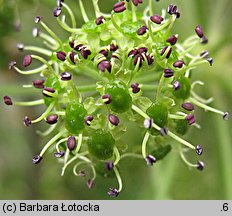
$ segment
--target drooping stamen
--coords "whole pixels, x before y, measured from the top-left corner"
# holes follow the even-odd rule
[[[72,24],[72,28],[76,28],[76,20],[74,15],[71,9],[68,5],[63,2],[62,5],[68,12],[70,16]]]
[[[81,11],[82,16],[85,23],[89,22],[89,19],[85,10],[82,0],[79,0],[79,4]]]
[[[62,131],[57,134],[48,142],[47,143],[43,148],[40,153],[39,156],[42,157],[43,155],[51,146],[53,144],[61,137],[67,132],[64,130]]]
[[[180,143],[190,148],[195,150],[195,146],[194,146],[190,143],[184,140],[173,133],[169,130],[168,133],[168,135]],[[132,109],[140,115],[146,119],[150,119],[149,116],[136,106],[134,105],[132,105]],[[152,127],[159,131],[160,131],[161,128],[153,122],[152,125]]]
[[[32,124],[35,123],[42,121],[45,117],[46,118],[53,108],[55,104],[55,102],[52,103],[48,106],[46,110],[41,116],[36,119],[31,121]]]
[[[146,149],[147,143],[149,139],[150,133],[147,131],[144,136],[142,143],[142,155],[145,159],[147,155],[146,153]]]
[[[112,197],[117,197],[120,192],[121,192],[122,188],[122,180],[118,170],[115,166],[113,169],[117,178],[118,183],[119,187],[118,189],[114,188],[110,188],[108,192],[108,195]]]
[[[227,120],[227,117],[230,115],[226,112],[224,112],[211,107],[207,105],[202,103],[195,99],[191,97],[190,96],[190,100],[189,98],[190,102],[191,102],[197,106],[202,108],[208,111],[209,111],[220,114],[222,115],[224,120]]]
[[[121,157],[119,151],[117,147],[114,147],[113,151],[114,151],[115,160],[113,164],[115,167],[119,162]]]

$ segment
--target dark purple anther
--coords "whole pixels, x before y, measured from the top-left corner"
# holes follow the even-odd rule
[[[60,16],[62,12],[61,7],[56,7],[53,11],[54,18],[55,17],[59,17]]]
[[[11,71],[12,67],[13,69],[16,64],[16,62],[15,61],[11,61],[8,65],[9,71],[10,69]]]
[[[137,50],[138,54],[147,53],[148,49],[145,47],[141,47]]]
[[[113,170],[114,167],[114,163],[110,161],[109,162],[105,162],[105,168],[109,171]]]
[[[105,22],[105,18],[102,16],[101,16],[97,18],[95,22],[97,26],[98,25],[99,25],[103,23],[104,20]]]
[[[46,81],[42,79],[39,80],[36,80],[32,82],[34,87],[36,88],[43,89],[44,87],[43,83]]]
[[[141,67],[142,66],[143,58],[140,54],[137,54],[134,59],[133,63],[135,64],[133,65],[137,65],[138,61],[139,63],[139,67]]]
[[[165,78],[169,78],[173,76],[174,75],[174,71],[171,69],[164,69],[164,76]]]
[[[100,50],[99,53],[100,53],[106,57],[108,56],[108,50],[106,49],[102,49],[104,50]]]
[[[109,61],[105,60],[101,61],[98,65],[98,69],[103,72],[105,72],[105,70],[108,70],[106,71],[111,72],[111,63]]]
[[[195,123],[196,121],[195,120],[195,116],[192,114],[190,114],[185,117],[185,118],[188,122],[189,125],[191,125]]]
[[[161,23],[163,20],[162,16],[158,15],[154,15],[150,17],[150,20],[155,23],[157,24],[161,24]]]
[[[113,124],[114,126],[118,126],[118,125],[120,121],[118,117],[112,114],[111,113],[108,117],[108,119],[112,125]]]
[[[207,44],[208,42],[208,38],[205,36],[204,35],[201,39],[201,43],[203,44]]]
[[[41,21],[42,17],[41,16],[37,16],[34,18],[34,22],[37,24]]]
[[[175,45],[178,39],[175,35],[171,35],[166,41],[167,42],[171,44],[171,45]]]
[[[144,127],[147,129],[152,128],[153,123],[153,119],[145,119],[144,122]]]
[[[162,136],[166,136],[168,133],[168,128],[166,127],[164,127],[160,129],[160,135]]]
[[[91,115],[90,115],[86,117],[85,118],[84,123],[89,126],[91,125],[91,121],[95,118]]]
[[[17,44],[17,48],[19,51],[23,51],[24,49],[24,44],[23,43],[19,43]]]
[[[75,57],[76,53],[75,52],[71,52],[69,56],[69,57],[73,64],[75,64]]]
[[[35,26],[32,30],[32,36],[35,38],[39,36],[40,30],[36,27]]]
[[[112,100],[109,94],[106,94],[102,96],[102,100],[103,99],[105,104],[109,104],[113,101]]]
[[[140,91],[139,84],[140,83],[133,83],[132,85],[131,83],[132,92],[135,94],[139,92]]]
[[[213,63],[213,58],[208,58],[207,60],[209,63],[211,67]]]
[[[224,121],[225,120],[229,120],[229,113],[227,112],[225,112],[223,116]]]
[[[137,31],[138,36],[139,35],[143,35],[147,32],[148,28],[148,27],[144,25],[145,26],[140,27]]]
[[[107,193],[110,197],[114,197],[114,198],[118,196],[119,195],[119,191],[115,188],[109,188],[109,191]]]
[[[202,155],[203,151],[203,149],[201,145],[197,145],[196,148],[196,152],[198,155]]]
[[[55,90],[53,88],[45,87],[42,92],[43,95],[47,97],[52,97],[45,92],[55,93]]]
[[[69,136],[67,142],[67,146],[70,151],[73,151],[76,147],[77,143],[76,142],[76,138],[73,136]]]
[[[8,105],[8,106],[13,105],[12,99],[8,96],[4,96],[3,99],[5,104]]]
[[[69,46],[72,48],[74,48],[74,40],[70,41],[69,42]]]
[[[170,4],[167,9],[167,12],[171,15],[178,13],[177,12],[177,6],[172,4]]]
[[[24,67],[28,67],[31,63],[32,62],[32,58],[31,55],[26,55],[23,60],[23,65]]]
[[[178,60],[173,63],[173,67],[180,68],[184,67],[182,66],[185,65],[185,62],[182,60]]]
[[[210,58],[210,54],[209,51],[206,50],[200,53],[200,57],[204,58],[202,59],[206,59]]]
[[[136,6],[138,6],[138,4],[142,4],[143,2],[143,0],[132,0],[132,3]]]
[[[90,54],[91,56],[91,51],[87,49],[81,49],[81,51],[80,51],[82,56],[83,56],[84,59],[87,59]]]
[[[54,155],[56,158],[60,158],[64,156],[65,152],[63,151],[59,152],[55,152]]]
[[[126,11],[126,7],[124,6],[125,4],[125,2],[123,1],[116,3],[113,8],[114,12],[116,13],[120,13],[124,11],[125,9]]]
[[[58,119],[58,115],[54,114],[47,116],[46,121],[47,123],[51,125],[57,123]]]
[[[204,33],[201,26],[199,25],[198,25],[195,27],[195,31],[197,35],[201,38],[204,36]]]
[[[84,45],[83,44],[79,44],[73,48],[75,49],[73,50],[80,51],[83,47]]]
[[[181,88],[181,84],[177,81],[174,81],[173,83],[173,87],[174,91],[175,91]]]
[[[42,159],[43,158],[39,155],[35,155],[32,160],[33,165],[34,164],[38,164]]]
[[[154,60],[150,55],[146,55],[146,57],[148,64],[149,65],[153,64]]]
[[[90,189],[92,189],[94,185],[94,180],[92,179],[88,179],[87,183],[87,187]]]
[[[204,163],[202,161],[198,161],[197,164],[197,169],[201,171],[204,169]]]
[[[118,50],[118,45],[112,44],[110,44],[110,51],[114,51]]]
[[[23,121],[24,125],[28,127],[29,126],[32,124],[31,121],[31,119],[27,116],[25,116]]]
[[[162,49],[161,54],[162,57],[166,51],[169,47],[170,46],[166,46]],[[169,58],[172,52],[172,49],[171,46],[166,56],[167,60]]]
[[[129,56],[133,57],[138,54],[138,53],[137,49],[133,49],[135,50],[131,50],[128,54],[128,57],[131,57]]]
[[[65,61],[66,59],[66,53],[62,51],[60,51],[56,53],[57,58],[62,61]]]
[[[194,105],[192,103],[188,102],[187,102],[185,103],[184,103],[180,106],[183,106],[181,107],[188,111],[193,111],[194,109]]]
[[[61,80],[64,81],[68,81],[72,79],[72,75],[71,74],[67,72],[65,72],[61,73],[60,77],[61,75]]]
[[[148,166],[152,166],[154,162],[155,163],[156,162],[156,158],[154,156],[150,155],[148,155],[147,157],[146,155],[145,161],[146,161]]]

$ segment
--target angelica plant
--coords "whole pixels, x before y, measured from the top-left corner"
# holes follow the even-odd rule
[[[184,163],[201,171],[204,169],[204,162],[197,158],[195,163],[186,160],[185,151],[191,150],[199,156],[203,153],[202,143],[192,143],[183,138],[191,126],[200,127],[194,112],[196,107],[219,114],[224,120],[228,120],[229,114],[209,106],[212,99],[204,99],[194,91],[195,85],[203,85],[204,83],[198,80],[190,80],[193,69],[203,64],[213,65],[213,59],[208,51],[203,49],[208,40],[201,26],[197,25],[193,31],[193,35],[180,42],[177,35],[172,34],[173,25],[181,16],[177,6],[172,4],[162,11],[153,11],[153,6],[156,2],[149,0],[144,11],[139,10],[140,4],[146,4],[143,0],[120,1],[112,7],[112,11],[108,14],[101,12],[98,5],[98,0],[92,0],[96,17],[94,20],[90,20],[82,1],[78,0],[84,24],[78,29],[74,12],[64,1],[58,0],[53,15],[62,29],[71,34],[64,42],[46,23],[40,15],[35,17],[36,26],[32,32],[33,36],[42,39],[47,48],[25,45],[21,43],[17,44],[18,51],[30,51],[31,53],[24,56],[22,66],[14,61],[9,63],[9,68],[21,74],[26,75],[37,74],[38,78],[29,85],[23,86],[29,88],[37,88],[42,98],[34,101],[18,102],[7,96],[3,98],[6,105],[32,106],[44,105],[45,111],[38,117],[25,116],[23,121],[26,127],[45,120],[49,126],[41,135],[51,137],[38,154],[33,157],[32,162],[36,164],[40,163],[48,150],[53,151],[56,158],[64,164],[60,175],[64,175],[67,168],[72,167],[75,176],[84,176],[88,173],[81,169],[84,165],[92,171],[86,185],[91,189],[94,185],[95,178],[99,175],[107,177],[115,176],[118,182],[118,187],[109,188],[108,195],[115,198],[122,190],[122,179],[120,173],[120,161],[126,157],[135,157],[146,165],[151,166],[165,158],[173,148],[177,149]],[[134,143],[140,148],[126,148],[121,145],[123,135],[132,124],[140,128],[142,143]],[[24,70],[35,61],[39,61],[42,66],[29,70]],[[85,85],[78,84],[84,76],[93,84]],[[195,55],[194,49],[198,46],[202,46],[202,52]],[[68,14],[70,23],[65,22]],[[170,144],[171,139],[177,142]]]

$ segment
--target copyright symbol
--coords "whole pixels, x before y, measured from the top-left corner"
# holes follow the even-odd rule
[[[4,203],[3,207],[3,211],[4,213],[11,212],[15,213],[16,209],[16,207],[15,203],[10,204]]]

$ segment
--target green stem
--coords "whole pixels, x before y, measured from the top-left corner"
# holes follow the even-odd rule
[[[115,166],[113,169],[117,178],[117,179],[119,186],[118,191],[120,192],[122,189],[122,180],[118,170]]]
[[[114,147],[114,152],[115,158],[114,165],[117,165],[119,162],[121,157],[120,156],[119,149],[118,151],[117,147]]]
[[[63,2],[62,1],[62,6],[65,7],[69,14],[71,19],[73,29],[74,28],[76,28],[76,22],[75,17],[72,11],[68,5]]]
[[[65,133],[65,131],[62,131],[60,132],[49,141],[44,147],[40,153],[41,158],[43,155],[51,145]]]
[[[84,20],[85,23],[89,22],[89,19],[86,13],[82,0],[79,0],[79,5],[81,10],[82,16]]]
[[[47,109],[41,116],[36,119],[31,121],[31,123],[36,123],[42,120],[46,117],[47,117],[47,116],[51,111],[53,108],[55,104],[55,102],[54,102],[50,104]]]
[[[52,52],[46,49],[34,46],[26,46],[25,45],[24,50],[33,51],[43,54],[47,56],[51,56],[52,54]]]
[[[40,21],[40,22],[43,27],[51,36],[59,45],[60,47],[64,46],[62,44],[62,42],[50,28],[42,21]]]
[[[180,143],[190,148],[195,150],[195,146],[194,146],[190,143],[184,140],[176,135],[170,131],[168,131],[168,135]],[[150,117],[140,109],[137,106],[133,105],[132,104],[132,109],[140,115],[146,119],[150,119]],[[159,131],[160,131],[161,128],[153,122],[152,127]]]
[[[142,154],[143,158],[146,158],[147,154],[146,153],[146,149],[147,143],[149,139],[149,137],[150,135],[148,131],[145,133],[145,135],[142,142]]]
[[[40,99],[38,100],[26,102],[15,102],[14,104],[18,106],[35,106],[44,104],[44,100],[42,99]]]

